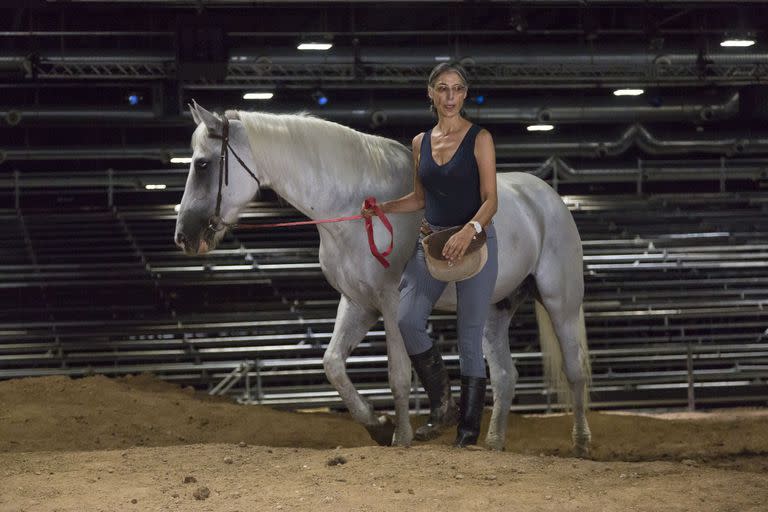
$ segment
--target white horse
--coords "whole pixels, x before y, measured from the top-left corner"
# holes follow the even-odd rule
[[[411,150],[392,140],[358,132],[350,128],[310,116],[228,111],[223,118],[195,104],[190,109],[197,126],[192,138],[193,157],[176,225],[175,242],[189,254],[200,254],[214,249],[223,236],[227,224],[235,223],[240,213],[264,185],[269,187],[310,219],[321,219],[358,214],[363,199],[370,195],[382,201],[400,197],[412,189],[413,175]],[[485,443],[492,449],[503,449],[509,412],[518,375],[510,355],[508,331],[513,311],[532,293],[535,299],[542,348],[551,386],[571,399],[574,415],[572,435],[576,455],[587,456],[591,437],[586,418],[587,394],[590,372],[582,305],[584,289],[581,241],[574,220],[559,196],[546,183],[528,173],[507,173],[498,175],[498,210],[494,218],[498,238],[499,270],[490,314],[484,332],[483,348],[489,367],[495,406]],[[380,444],[410,445],[413,435],[409,418],[410,362],[397,324],[398,288],[401,272],[416,246],[420,213],[390,215],[394,231],[394,247],[387,270],[371,254],[362,220],[318,225],[320,238],[319,259],[324,276],[341,295],[332,337],[323,358],[326,375],[351,413]],[[382,315],[386,332],[389,380],[395,403],[395,423],[387,416],[377,417],[371,404],[358,393],[346,373],[345,360]],[[450,284],[437,303],[436,309],[456,311],[456,287]],[[228,168],[228,185],[221,185],[223,154],[238,155]],[[389,234],[374,217],[376,241],[388,241]],[[222,150],[223,131],[228,131],[228,146]]]

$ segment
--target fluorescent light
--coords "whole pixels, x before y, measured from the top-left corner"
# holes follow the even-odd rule
[[[312,50],[316,51],[320,50],[321,51],[328,50],[333,47],[332,43],[326,43],[309,42],[305,43],[300,43],[297,47],[298,50]]]
[[[251,92],[243,94],[243,99],[248,100],[268,100],[273,98],[274,94],[273,92]]]
[[[173,157],[170,159],[170,163],[179,164],[187,164],[192,162],[192,157]]]
[[[174,207],[174,211],[177,213],[180,212],[181,206],[180,204],[176,204]]]
[[[643,94],[645,90],[641,89],[617,89],[612,93],[616,96],[638,96]]]
[[[549,124],[541,124],[537,125],[530,125],[527,127],[527,131],[550,131],[554,129],[554,126]]]
[[[450,56],[435,56],[434,60],[442,62],[449,61],[451,60]]]
[[[295,263],[291,264],[285,263],[287,264],[270,264],[258,265],[258,269],[263,270],[291,270],[295,269],[297,270],[302,269],[306,270],[311,269],[319,269],[321,268],[319,263]]]
[[[166,189],[166,185],[164,184],[146,184],[144,189],[151,190],[162,190]]]
[[[756,41],[749,39],[728,39],[721,42],[720,45],[722,47],[749,47],[754,45]]]

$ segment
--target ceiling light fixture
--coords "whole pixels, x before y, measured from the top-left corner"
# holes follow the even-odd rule
[[[188,164],[192,162],[192,157],[173,157],[170,159],[170,163],[179,164]]]
[[[273,92],[250,92],[244,94],[243,97],[244,100],[269,100],[273,98],[274,94]]]
[[[641,95],[645,92],[644,89],[634,89],[627,88],[621,89],[614,90],[613,94],[616,96],[637,96]]]
[[[332,48],[333,44],[328,42],[301,42],[297,47],[298,50],[307,51],[326,51]]]
[[[535,125],[531,125],[527,126],[526,130],[530,132],[537,131],[552,131],[554,128],[554,126],[550,124],[539,124]]]
[[[753,46],[755,44],[755,40],[748,38],[730,38],[722,41],[720,44],[721,47],[736,47],[741,48]]]

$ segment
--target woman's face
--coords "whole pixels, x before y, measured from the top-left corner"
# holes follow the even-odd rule
[[[454,71],[448,70],[439,75],[432,85],[428,87],[428,95],[432,101],[439,117],[451,117],[460,115],[467,93],[467,87],[459,74]]]

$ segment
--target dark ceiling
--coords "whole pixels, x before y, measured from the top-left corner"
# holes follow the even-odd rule
[[[184,107],[192,99],[210,109],[232,108],[284,112],[308,111],[325,118],[405,142],[432,123],[427,107],[425,81],[430,69],[442,59],[457,59],[467,66],[472,78],[468,111],[473,120],[492,129],[497,145],[499,170],[526,170],[551,178],[608,187],[610,183],[633,183],[641,168],[665,187],[716,182],[724,175],[746,189],[762,187],[768,165],[768,86],[768,39],[762,20],[768,19],[766,2],[595,1],[287,2],[221,1],[112,2],[32,0],[4,2],[0,8],[0,187],[3,207],[11,207],[15,190],[95,186],[109,178],[141,190],[147,179],[168,181],[167,201],[177,200],[187,169],[169,162],[170,157],[187,155],[192,122]],[[299,52],[295,46],[302,40],[331,41],[334,47],[328,52]],[[753,37],[757,44],[748,48],[722,48],[719,43],[726,37]],[[274,98],[266,102],[243,101],[243,92],[274,91]],[[611,94],[618,87],[644,88],[644,95],[627,98]],[[556,129],[547,133],[528,133],[527,125],[549,121]],[[324,106],[315,102],[321,91],[329,100]]]

